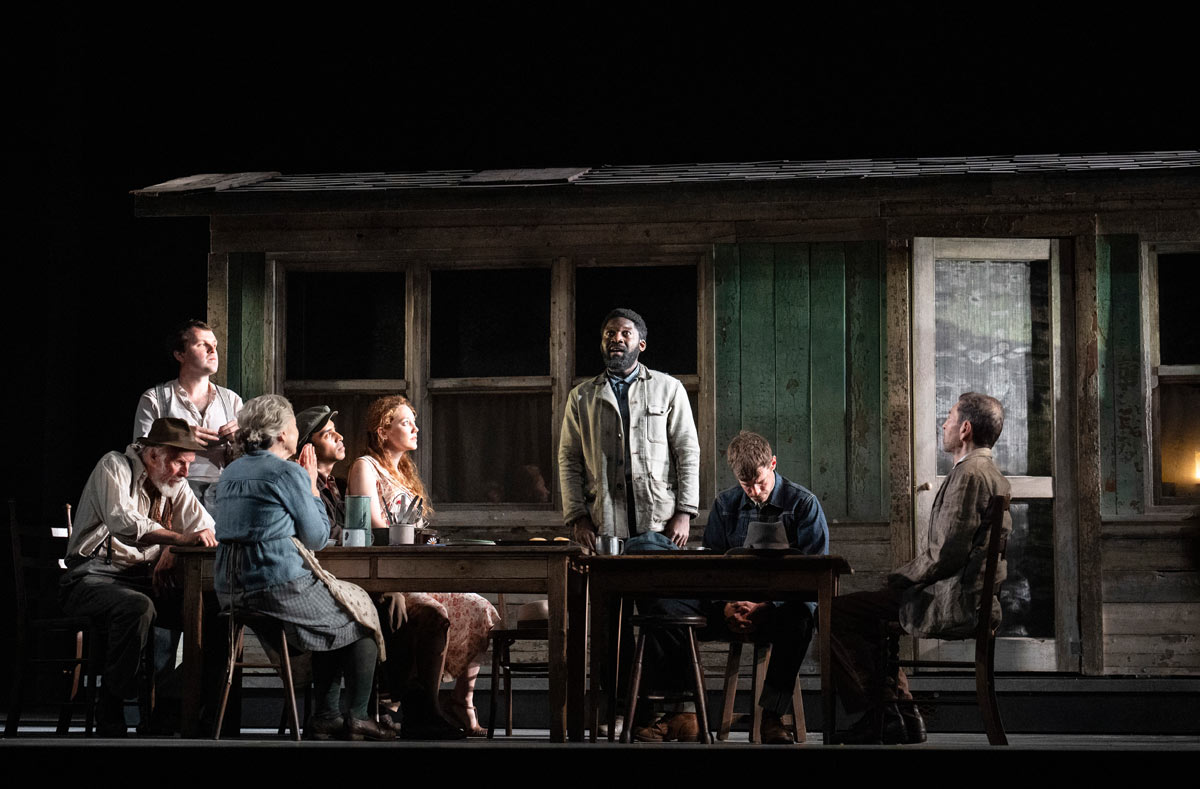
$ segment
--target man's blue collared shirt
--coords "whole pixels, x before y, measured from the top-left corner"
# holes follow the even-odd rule
[[[766,503],[777,511],[792,546],[809,555],[829,554],[829,537],[826,519],[817,497],[809,490],[784,478],[776,471],[774,488]],[[714,501],[702,542],[706,548],[720,553],[744,545],[749,523],[757,519],[759,511],[739,485],[721,492]]]
[[[776,472],[774,488],[767,502],[778,514],[778,520],[783,524],[790,545],[808,555],[829,554],[829,535],[827,522],[822,508],[815,494],[803,487],[789,481]],[[759,508],[745,493],[739,485],[721,492],[714,501],[703,538],[703,545],[710,550],[722,553],[732,548],[744,546],[749,523],[758,519]],[[809,604],[810,609],[816,608],[814,604]]]

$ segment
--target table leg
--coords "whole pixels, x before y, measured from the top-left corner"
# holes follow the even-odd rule
[[[608,736],[609,742],[616,739],[616,720],[618,711],[623,629],[626,600],[623,596],[612,596],[610,600],[609,613],[605,626],[609,634],[604,676],[606,685]]]
[[[182,609],[183,625],[183,677],[181,737],[192,738],[199,736],[200,720],[200,709],[203,691],[202,684],[203,661],[202,656],[202,635],[203,607],[202,574],[203,556],[196,555],[183,558],[184,585]]]
[[[566,742],[567,708],[567,563],[566,558],[553,562],[548,574],[549,640],[548,671],[549,675],[550,739],[554,742]]]
[[[588,578],[588,600],[590,611],[590,671],[588,699],[589,703],[587,722],[590,732],[588,739],[596,743],[599,725],[600,698],[603,690],[606,668],[609,664],[608,651],[608,597],[604,589],[595,585],[594,579]]]
[[[587,574],[569,571],[567,582],[568,620],[567,640],[568,648],[567,666],[568,674],[568,739],[575,742],[582,742],[584,738],[587,658],[588,610]]]
[[[832,601],[836,586],[836,579],[831,571],[822,576],[818,591],[819,621],[819,637],[823,718],[822,742],[827,745],[834,743],[836,728],[836,696],[833,682],[831,640],[832,618]]]

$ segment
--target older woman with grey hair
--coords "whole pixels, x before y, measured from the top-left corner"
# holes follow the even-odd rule
[[[312,652],[316,707],[304,730],[307,738],[392,739],[395,733],[367,716],[367,707],[379,651],[370,626],[354,613],[354,591],[365,598],[365,592],[326,575],[312,560],[309,551],[325,547],[331,527],[316,487],[317,471],[313,447],[307,444],[296,462],[288,461],[296,452],[298,432],[292,407],[284,397],[268,394],[248,401],[238,413],[238,439],[244,454],[225,469],[216,491],[216,536],[219,541],[213,584],[224,607],[234,600],[239,607],[270,616],[281,623],[290,645]],[[347,710],[342,714],[340,685],[343,673],[347,681]]]

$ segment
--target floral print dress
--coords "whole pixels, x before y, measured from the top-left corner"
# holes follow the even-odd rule
[[[492,604],[480,595],[471,593],[435,593],[405,592],[405,605],[410,611],[423,607],[433,607],[449,621],[448,643],[442,681],[450,682],[478,663],[479,657],[487,650],[490,630],[503,620]],[[378,481],[377,490],[382,505],[398,518],[407,510],[413,498],[412,492],[397,483],[372,456],[363,456],[375,469]]]

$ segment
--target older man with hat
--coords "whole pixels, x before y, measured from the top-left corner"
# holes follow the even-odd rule
[[[82,493],[66,556],[68,571],[63,578],[59,596],[68,615],[92,617],[108,636],[98,720],[101,735],[123,736],[125,732],[123,700],[134,695],[140,657],[157,617],[179,622],[181,596],[171,580],[172,546],[215,546],[214,523],[187,483],[188,470],[202,444],[196,441],[184,419],[160,418],[153,422],[147,434],[128,446],[124,453],[110,451],[97,463]]]

